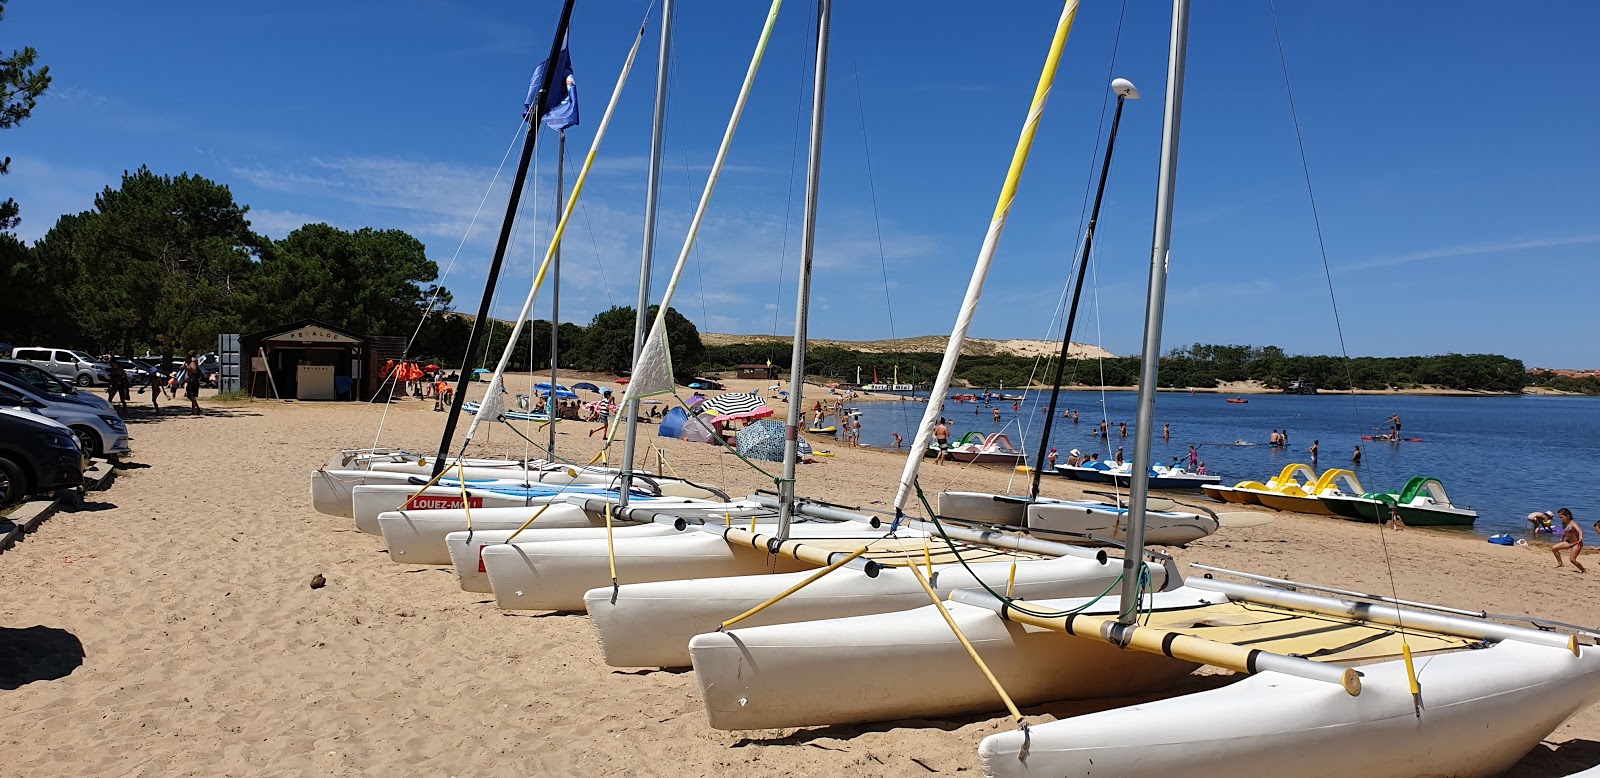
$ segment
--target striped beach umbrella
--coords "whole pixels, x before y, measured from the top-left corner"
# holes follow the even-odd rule
[[[761,419],[770,416],[775,412],[761,398],[751,393],[731,392],[710,399],[699,406],[701,413],[710,415],[717,421]]]

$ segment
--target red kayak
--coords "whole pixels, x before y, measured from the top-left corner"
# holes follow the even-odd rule
[[[1363,435],[1362,438],[1365,441],[1396,442],[1423,442],[1422,438],[1395,438],[1387,436],[1371,436]]]
[[[1243,398],[1239,398],[1230,398],[1226,399],[1226,403],[1239,404],[1243,404],[1248,403],[1248,400]]]

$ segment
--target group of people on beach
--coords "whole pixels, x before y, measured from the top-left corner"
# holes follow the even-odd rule
[[[183,367],[178,373],[168,376],[156,370],[142,371],[144,375],[137,377],[130,375],[124,366],[118,363],[116,354],[107,354],[104,358],[109,365],[106,400],[119,404],[123,412],[127,410],[132,386],[138,385],[138,393],[142,394],[149,390],[154,412],[160,413],[160,398],[165,391],[169,399],[175,399],[180,386],[189,402],[191,415],[201,415],[198,400],[199,392],[204,380],[196,353],[190,351]]]
[[[1561,551],[1570,551],[1567,560],[1577,572],[1583,573],[1587,570],[1578,560],[1584,546],[1584,533],[1569,508],[1561,507],[1554,512],[1538,511],[1528,514],[1528,519],[1535,535],[1544,534],[1559,535],[1561,539],[1552,545],[1552,552],[1555,557],[1558,569],[1564,566]],[[1595,532],[1600,533],[1600,520],[1594,523]],[[1560,527],[1555,526],[1558,520]]]

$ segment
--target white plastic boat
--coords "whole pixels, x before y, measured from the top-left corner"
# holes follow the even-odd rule
[[[1031,501],[1026,498],[975,492],[947,491],[939,494],[939,514],[944,517],[1001,526],[1025,526],[1034,529],[1074,536],[1072,542],[1081,545],[1104,545],[1103,540],[1121,542],[1126,539],[1127,509],[1112,504],[1042,497]],[[1145,542],[1160,545],[1182,545],[1214,533],[1220,527],[1217,518],[1185,512],[1151,510],[1146,513]]]
[[[985,737],[978,752],[985,776],[1113,775],[1123,778],[1230,778],[1237,776],[1408,778],[1415,776],[1491,776],[1505,772],[1564,721],[1600,698],[1600,648],[1584,646],[1579,654],[1561,648],[1506,641],[1490,648],[1416,658],[1424,705],[1420,715],[1414,706],[1403,661],[1396,660],[1361,666],[1363,692],[1354,698],[1335,685],[1266,671],[1218,689],[1034,725],[1023,757],[1023,733],[1015,730]]]
[[[597,524],[583,527],[555,528],[545,524],[542,517],[519,534],[515,528],[486,530],[474,519],[474,531],[456,531],[448,534],[445,539],[451,563],[455,568],[462,590],[489,594],[492,589],[480,555],[483,547],[510,542],[514,533],[517,540],[527,542],[551,540],[602,539],[607,536],[603,521],[604,501],[596,499],[571,501],[584,506],[592,519],[598,519]],[[767,516],[771,511],[753,502],[742,501],[733,503],[713,503],[705,508],[690,509],[687,502],[663,508],[676,516],[703,516],[710,520],[731,520],[747,526],[752,516]],[[645,537],[662,537],[680,534],[681,529],[672,525],[648,521],[653,511],[634,508],[628,512],[628,517],[614,516],[612,535],[616,538]],[[521,511],[525,521],[530,512]]]
[[[694,636],[688,648],[711,725],[718,729],[742,730],[857,723],[973,713],[1001,708],[1001,701],[934,606],[874,615],[733,629]],[[1163,656],[1132,651],[1004,621],[993,610],[948,602],[948,612],[1020,707],[1058,700],[1123,696],[1165,688],[1197,666]],[[1086,612],[1115,616],[1117,600],[1110,597],[1086,608]],[[1175,603],[1196,601],[1192,595],[1165,598]]]
[[[719,578],[814,570],[818,566],[786,555],[769,553],[764,541],[749,545],[730,541],[720,534],[690,529],[672,536],[620,538],[609,543],[603,536],[588,540],[517,543],[486,546],[480,554],[499,607],[509,609],[580,611],[585,608],[585,593],[594,588],[610,586],[612,554],[620,582],[640,583],[690,578]],[[841,546],[856,546],[881,538],[882,532],[860,523],[807,522],[794,524],[791,539],[835,542]]]
[[[689,642],[697,634],[715,631],[722,622],[746,612],[813,575],[814,570],[794,573],[628,583],[614,590],[608,585],[586,591],[584,599],[608,665],[616,667],[685,667],[691,664]],[[836,570],[739,624],[740,629],[765,625],[831,619],[911,609],[929,605],[929,597],[909,570],[890,567],[873,577],[855,569]],[[1013,569],[1011,561],[978,561],[970,563],[970,571],[959,564],[937,564],[929,581],[942,598],[955,589],[980,587],[979,581],[1003,592],[1010,583],[1016,596],[1026,598],[1091,596],[1105,591],[1117,577],[1119,567],[1089,559],[1068,557],[1051,559],[1023,558]],[[1156,569],[1157,582],[1163,574]]]
[[[1026,507],[1027,525],[1033,529],[1087,536],[1078,542],[1089,545],[1098,544],[1094,537],[1120,542],[1125,541],[1129,513],[1128,509],[1109,506],[1098,507],[1077,502],[1040,499]],[[1145,514],[1145,543],[1157,545],[1182,545],[1213,534],[1220,526],[1215,517],[1189,513],[1149,510]]]

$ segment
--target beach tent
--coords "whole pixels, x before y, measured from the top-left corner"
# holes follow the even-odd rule
[[[699,415],[687,419],[684,425],[684,432],[683,439],[688,441],[717,444],[721,436],[721,423],[716,421],[713,416]]]
[[[660,421],[658,432],[659,436],[677,439],[682,439],[688,414],[683,408],[676,407],[669,410]]]

